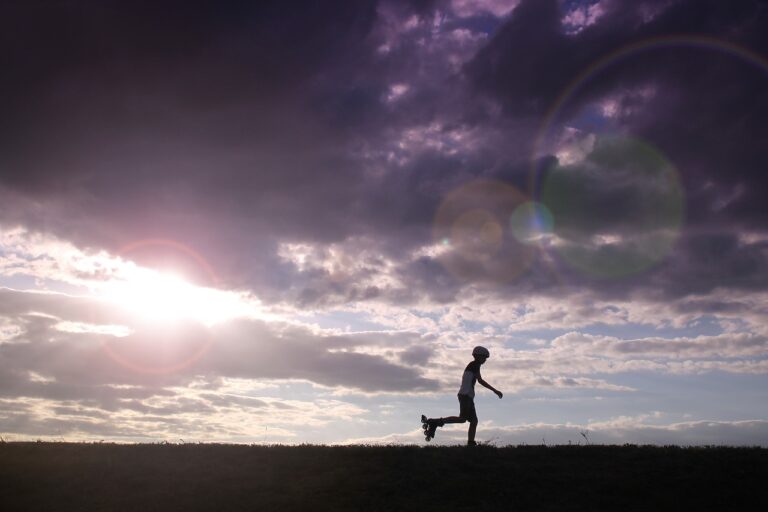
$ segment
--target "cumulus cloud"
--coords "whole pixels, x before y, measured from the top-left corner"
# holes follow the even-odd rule
[[[615,357],[630,357],[641,355],[650,357],[677,358],[693,357],[698,358],[710,357],[729,358],[767,355],[768,341],[763,337],[746,333],[715,336],[702,336],[690,339],[674,339],[648,338],[636,340],[621,340],[609,337],[601,337],[572,333],[553,339],[552,346],[555,351],[567,353],[581,353],[591,355],[603,355]]]
[[[8,440],[20,440],[37,439],[70,441],[104,439],[138,442],[156,442],[161,440],[173,442],[296,442],[299,432],[306,428],[322,428],[334,422],[349,421],[365,413],[364,409],[349,403],[336,400],[278,400],[268,397],[235,397],[218,392],[195,393],[187,391],[184,395],[168,397],[159,395],[140,401],[123,400],[112,409],[106,409],[84,402],[25,398],[0,400],[3,405],[2,419],[4,436]]]
[[[2,431],[32,434],[52,430],[85,436],[114,436],[130,438],[150,438],[176,431],[168,425],[178,423],[178,431],[201,438],[204,424],[221,437],[234,436],[239,430],[236,417],[257,416],[262,408],[290,407],[290,400],[262,399],[242,391],[230,393],[225,382],[304,381],[329,389],[346,389],[364,393],[425,391],[437,389],[437,382],[423,376],[412,366],[403,366],[383,356],[354,351],[354,347],[375,344],[398,346],[419,335],[381,334],[362,336],[318,332],[307,327],[244,318],[210,326],[191,321],[165,325],[154,323],[129,323],[131,333],[117,335],[99,329],[105,319],[116,320],[113,308],[105,308],[98,299],[74,298],[62,294],[27,292],[3,289],[0,316],[14,328],[0,342],[0,392],[9,408],[3,420]],[[341,419],[340,409],[316,403],[292,414],[295,418],[305,414],[305,425],[320,417]],[[87,319],[95,323],[76,330],[61,327],[63,319]],[[284,431],[290,422],[282,413],[280,423]]]
[[[434,389],[435,383],[422,377],[414,370],[388,362],[381,357],[345,350],[353,347],[372,343],[362,334],[360,342],[352,335],[327,335],[302,326],[267,322],[255,319],[239,319],[208,327],[192,320],[165,326],[152,323],[131,324],[131,334],[118,336],[98,332],[79,332],[60,328],[62,317],[51,315],[51,311],[61,314],[68,309],[75,310],[79,318],[90,318],[99,325],[98,312],[105,307],[97,300],[3,289],[3,316],[14,321],[20,331],[0,345],[5,357],[4,374],[11,375],[33,372],[54,379],[57,389],[69,382],[94,385],[184,382],[200,375],[246,378],[303,379],[329,386],[347,386],[367,391],[401,391]],[[390,335],[381,333],[376,335],[385,346]],[[46,307],[52,303],[66,305],[59,309]]]

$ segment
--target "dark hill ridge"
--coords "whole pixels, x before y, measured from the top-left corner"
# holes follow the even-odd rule
[[[598,510],[614,511],[643,510],[768,510],[768,449],[720,447],[587,446],[447,447],[389,446],[258,446],[203,444],[142,444],[0,443],[0,500],[3,510],[77,511],[96,510],[188,511],[203,510],[231,511],[244,510],[413,511],[450,510],[529,511]]]

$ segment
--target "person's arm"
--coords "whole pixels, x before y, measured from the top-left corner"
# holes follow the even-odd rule
[[[478,377],[478,381],[481,385],[494,392],[500,399],[503,397],[503,393],[496,389],[480,377]]]

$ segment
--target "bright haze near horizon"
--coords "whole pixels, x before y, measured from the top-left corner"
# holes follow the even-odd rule
[[[502,400],[477,385],[478,440],[499,444],[618,443],[768,445],[768,166],[768,3],[756,0],[398,0],[326,2],[54,1],[0,3],[0,435],[5,439],[286,443],[424,443],[418,417],[456,415],[461,374],[476,344],[491,350],[482,376],[505,394]],[[460,443],[467,437],[465,424],[439,430],[435,443]]]

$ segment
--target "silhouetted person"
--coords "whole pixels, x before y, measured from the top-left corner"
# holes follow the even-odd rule
[[[437,428],[448,424],[469,422],[468,437],[468,446],[476,446],[475,435],[478,422],[474,402],[474,390],[475,382],[479,382],[483,386],[491,390],[501,399],[503,394],[481,378],[480,368],[490,356],[489,350],[481,346],[477,346],[473,350],[474,361],[470,362],[465,369],[462,378],[461,386],[458,393],[460,408],[459,416],[429,419],[422,415],[422,422],[427,442],[434,437]]]

